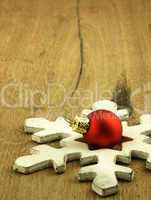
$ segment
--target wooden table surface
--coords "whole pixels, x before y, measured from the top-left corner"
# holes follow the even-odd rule
[[[59,200],[97,200],[102,198],[91,191],[91,183],[79,183],[75,177],[79,169],[79,162],[75,162],[68,164],[66,173],[58,176],[54,173],[52,169],[48,169],[26,176],[13,172],[12,167],[15,159],[19,156],[28,154],[31,147],[35,145],[31,140],[31,137],[23,132],[23,124],[25,119],[29,117],[45,117],[53,121],[58,116],[63,115],[71,117],[79,113],[81,109],[89,107],[93,102],[102,98],[107,98],[116,100],[119,105],[133,107],[133,113],[130,122],[134,123],[137,122],[138,116],[143,113],[151,112],[151,42],[151,1],[146,0],[56,0],[0,0],[0,7],[0,118],[0,200],[44,200],[48,199]],[[134,160],[130,166],[135,170],[135,179],[130,183],[120,181],[118,194],[104,199],[108,200],[121,200],[125,199],[134,200],[151,200],[151,173],[145,169],[144,161]]]

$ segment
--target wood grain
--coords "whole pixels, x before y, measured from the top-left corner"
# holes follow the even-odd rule
[[[68,165],[67,172],[60,176],[54,174],[53,170],[49,169],[27,176],[17,174],[12,171],[12,166],[14,161],[18,156],[23,155],[29,152],[29,148],[35,144],[31,142],[30,136],[23,133],[22,127],[25,118],[32,116],[43,116],[49,118],[50,120],[54,119],[59,115],[67,115],[72,117],[82,109],[90,106],[92,102],[101,98],[109,98],[116,97],[117,102],[121,97],[124,106],[127,106],[124,101],[128,92],[121,93],[121,96],[115,95],[121,91],[130,91],[130,103],[134,111],[133,117],[137,116],[142,113],[151,112],[150,94],[151,88],[151,19],[151,2],[147,0],[57,0],[0,0],[0,90],[1,88],[0,109],[0,133],[1,137],[0,142],[0,196],[1,200],[16,199],[14,200],[26,199],[33,200],[50,199],[61,200],[68,199],[85,200],[100,199],[100,197],[93,193],[90,187],[90,183],[79,183],[75,177],[79,169],[79,163],[75,162]],[[143,199],[147,200],[151,199],[150,189],[151,185],[150,179],[151,175],[144,167],[144,163],[136,160],[131,165],[136,174],[133,182],[129,183],[121,182],[118,195],[107,198],[112,200],[117,199]]]

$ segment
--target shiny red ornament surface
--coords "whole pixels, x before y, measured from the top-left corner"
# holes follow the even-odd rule
[[[113,112],[105,110],[98,110],[93,112],[88,115],[89,121],[89,128],[84,136],[85,141],[90,145],[92,145],[96,147],[104,148],[108,148],[120,143],[122,138],[122,125],[120,120]]]

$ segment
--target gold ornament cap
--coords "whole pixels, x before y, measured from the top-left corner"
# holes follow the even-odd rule
[[[89,127],[89,120],[87,116],[81,116],[83,117],[76,116],[71,125],[72,129],[77,132],[83,134],[85,134],[87,131]]]

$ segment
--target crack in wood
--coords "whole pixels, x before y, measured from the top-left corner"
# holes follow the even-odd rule
[[[120,108],[125,108],[129,109],[130,114],[132,114],[133,109],[131,103],[131,90],[128,85],[126,75],[125,77],[125,73],[122,73],[120,79],[118,80],[116,85],[113,91],[112,98],[113,101],[117,103],[119,109]]]
[[[76,14],[77,18],[78,34],[80,46],[80,68],[77,80],[76,81],[75,87],[71,94],[71,97],[74,96],[75,93],[78,88],[80,83],[81,77],[83,70],[84,57],[83,52],[83,39],[81,31],[81,25],[80,10],[80,0],[76,0]]]

